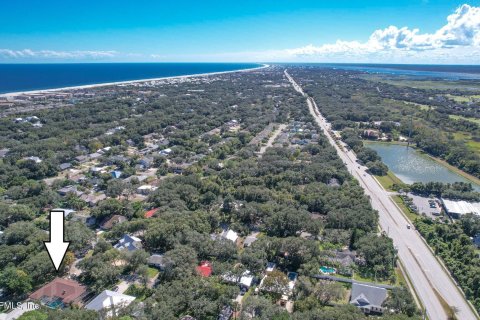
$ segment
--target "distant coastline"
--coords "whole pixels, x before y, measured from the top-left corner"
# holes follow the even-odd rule
[[[448,65],[426,64],[386,64],[364,63],[294,63],[291,65],[310,65],[321,66],[328,68],[363,72],[371,74],[377,74],[392,75],[419,78],[432,78],[444,80],[451,80],[455,81],[462,80],[480,80],[480,65]]]
[[[249,68],[235,69],[233,70],[217,71],[202,73],[196,73],[190,74],[169,76],[149,78],[131,80],[117,81],[96,83],[80,85],[69,86],[45,89],[40,89],[0,93],[0,97],[12,97],[20,95],[55,92],[73,90],[93,88],[99,87],[120,85],[125,84],[140,83],[152,81],[156,81],[172,79],[179,79],[184,78],[199,77],[229,73],[246,72],[257,70],[269,67],[271,65],[265,64],[255,64],[260,66]]]

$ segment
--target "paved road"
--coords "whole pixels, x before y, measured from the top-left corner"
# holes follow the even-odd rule
[[[286,124],[280,124],[276,130],[273,133],[265,145],[261,147],[258,153],[259,157],[263,157],[262,156],[268,148],[272,147],[273,143],[278,136],[281,132],[283,130],[286,128]]]
[[[296,90],[306,97],[310,112],[324,132],[330,142],[335,148],[351,174],[357,179],[371,200],[372,207],[379,212],[379,223],[381,227],[393,240],[398,251],[398,255],[406,270],[420,299],[425,307],[429,319],[434,320],[448,319],[448,311],[442,307],[442,300],[455,309],[458,319],[467,320],[478,319],[474,312],[470,309],[463,295],[458,289],[449,275],[438,262],[421,237],[415,230],[406,228],[408,222],[399,209],[390,198],[388,193],[382,188],[372,176],[366,173],[366,168],[357,164],[355,154],[351,151],[347,151],[343,142],[339,142],[340,147],[329,133],[330,124],[326,120],[319,112],[315,101],[304,93],[302,89],[285,70],[285,74]]]
[[[344,278],[327,275],[324,275],[319,274],[315,275],[310,276],[313,278],[326,280],[330,280],[340,282],[350,283],[352,284],[354,283],[366,285],[378,287],[387,289],[391,289],[395,288],[395,287],[391,285],[375,283],[371,282],[358,281],[350,278]]]

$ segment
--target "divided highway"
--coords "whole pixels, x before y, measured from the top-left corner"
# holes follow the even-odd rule
[[[395,246],[398,250],[398,254],[419,298],[426,309],[427,314],[430,320],[441,320],[449,318],[449,311],[444,308],[445,304],[451,306],[456,312],[457,318],[463,320],[473,320],[479,318],[469,306],[463,294],[458,289],[448,273],[444,270],[418,233],[412,229],[407,229],[408,222],[398,207],[394,204],[388,192],[382,188],[372,176],[366,173],[366,168],[358,165],[356,156],[352,151],[348,151],[343,142],[339,142],[342,147],[339,146],[329,132],[330,125],[320,113],[314,99],[308,96],[289,74],[285,69],[285,75],[296,91],[302,94],[307,100],[308,107],[310,112],[324,132],[330,143],[334,147],[351,174],[359,181],[365,192],[370,197],[372,207],[379,212],[379,225],[393,240]]]

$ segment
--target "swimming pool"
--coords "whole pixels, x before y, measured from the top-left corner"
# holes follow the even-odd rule
[[[331,267],[323,266],[319,268],[322,273],[325,274],[331,274],[336,273],[336,269]]]

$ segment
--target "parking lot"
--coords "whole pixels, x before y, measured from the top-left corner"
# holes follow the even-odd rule
[[[407,196],[413,200],[413,204],[416,208],[417,209],[417,213],[421,215],[423,213],[427,216],[433,218],[437,218],[441,216],[441,210],[442,212],[441,205],[439,199],[435,198],[422,197],[420,196],[409,193]]]

